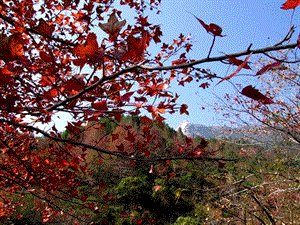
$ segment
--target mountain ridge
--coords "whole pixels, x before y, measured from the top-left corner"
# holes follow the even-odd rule
[[[259,142],[271,144],[277,140],[283,140],[288,137],[279,131],[275,131],[270,128],[257,125],[247,126],[236,127],[236,128],[225,126],[208,126],[200,124],[194,124],[187,121],[183,121],[176,129],[176,131],[180,131],[185,135],[189,137],[201,137],[207,139],[242,139],[247,140],[251,142],[256,141],[254,142]]]

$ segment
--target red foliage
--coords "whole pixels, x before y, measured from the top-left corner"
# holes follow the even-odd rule
[[[180,108],[180,114],[185,114],[189,115],[189,112],[187,110],[188,106],[186,104],[182,104]]]
[[[300,0],[288,0],[282,5],[281,9],[285,9],[286,10],[291,9],[295,9],[299,4],[300,6]]]
[[[256,74],[256,75],[260,75],[265,73],[270,70],[273,69],[279,68],[282,64],[282,62],[278,61],[273,63],[272,63],[265,66],[259,70]]]
[[[98,51],[98,47],[97,36],[93,33],[89,33],[87,36],[85,44],[81,45],[77,45],[72,51],[73,54],[83,57],[85,57],[89,58],[95,55]]]
[[[248,64],[247,62],[244,64],[242,64],[246,61],[244,60],[245,61],[241,60],[240,60],[230,55],[226,55],[230,64],[232,64],[238,66],[243,65],[241,64],[245,65],[242,67],[245,69],[251,69],[251,68]]]
[[[106,100],[102,100],[102,101],[94,103],[92,103],[92,107],[97,110],[103,111],[108,110],[108,108]]]
[[[36,31],[45,36],[51,36],[55,29],[55,27],[52,23],[51,25],[44,20],[45,19],[41,19],[39,20],[39,24],[35,29]]]
[[[245,68],[245,64],[246,65],[248,60],[252,54],[251,52],[245,59],[243,62],[243,63],[240,64],[235,72],[228,76],[222,79],[220,79],[222,80],[218,82],[217,85],[222,82],[231,78],[236,75],[236,74],[240,72],[241,69]]]
[[[22,58],[24,50],[24,46],[22,38],[22,34],[18,32],[16,32],[9,36],[9,37],[4,34],[0,34],[0,59],[2,59],[5,61],[11,61]]]
[[[129,35],[127,38],[126,43],[127,41],[127,50],[125,54],[120,58],[125,61],[128,60],[140,61],[144,59],[144,53],[148,46],[149,46],[150,38],[149,34],[145,32],[144,31],[141,38],[134,37],[133,35]]]
[[[206,31],[214,36],[218,36],[222,37],[226,36],[221,34],[222,33],[222,29],[219,25],[212,23],[208,25],[209,24],[203,23],[205,22],[194,15],[192,14],[200,23],[205,29]]]
[[[49,221],[64,210],[54,203],[75,198],[78,208],[95,210],[95,203],[90,201],[85,194],[80,194],[77,188],[80,184],[79,175],[91,176],[86,155],[87,149],[92,149],[100,155],[111,155],[127,160],[134,165],[138,165],[135,156],[144,157],[165,157],[157,153],[164,141],[153,128],[154,120],[161,126],[165,118],[161,115],[169,113],[189,114],[187,104],[177,105],[179,95],[170,91],[169,86],[176,82],[182,86],[198,79],[197,71],[201,71],[205,75],[201,78],[210,80],[216,77],[196,67],[197,64],[213,61],[211,57],[198,62],[186,55],[192,48],[191,39],[181,34],[169,43],[161,43],[161,48],[155,57],[148,52],[150,45],[160,43],[162,34],[160,25],[151,23],[144,10],[156,10],[161,0],[142,1],[128,0],[119,1],[121,5],[126,5],[135,15],[131,22],[126,24],[127,15],[116,9],[119,5],[110,0],[85,1],[73,0],[57,0],[34,1],[6,0],[0,2],[0,22],[1,26],[0,39],[0,165],[0,189],[8,193],[29,193],[42,202],[38,209],[43,213],[44,221]],[[105,118],[115,119],[114,123],[119,124],[123,115],[139,116],[143,113],[149,113],[153,118],[141,117],[138,132],[131,127],[121,126],[109,136],[106,134],[101,138],[89,136],[89,142],[85,142],[81,132],[86,123]],[[204,155],[205,142],[194,147],[191,139],[185,139],[186,144],[176,146],[174,150],[177,154],[187,154],[186,150],[191,152],[192,158]],[[74,121],[68,122],[66,128],[68,132],[61,133],[54,127],[45,129],[57,117],[62,115],[58,113],[69,113]],[[249,85],[241,93],[266,105],[274,102]],[[243,68],[250,69],[247,62],[251,54],[243,61],[227,55],[228,62],[239,67],[236,71],[219,82],[232,78]],[[208,24],[195,16],[206,31],[214,36],[223,37],[221,27],[214,23]],[[284,4],[283,9],[294,8],[299,5],[298,1],[288,1]],[[260,69],[258,75],[276,67],[272,64]],[[104,133],[105,127],[99,125],[96,130]],[[206,89],[210,84],[206,82],[199,86]],[[97,34],[100,28],[107,37]],[[45,136],[40,139],[36,138],[35,133]],[[108,146],[108,140],[112,140],[112,146]],[[170,61],[170,66],[165,66],[166,61]],[[50,140],[46,143],[40,143],[45,139]],[[79,206],[77,200],[84,202]]]

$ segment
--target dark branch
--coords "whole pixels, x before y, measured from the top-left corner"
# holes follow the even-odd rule
[[[59,42],[66,45],[71,46],[76,46],[76,44],[72,43],[72,42],[57,38],[47,35],[45,35],[39,32],[32,28],[28,28],[24,30],[29,33],[33,33],[44,37],[54,41]],[[5,15],[0,14],[0,19],[2,19],[8,23],[14,26],[16,25],[16,23],[13,19],[3,16]]]
[[[135,161],[139,161],[156,162],[160,161],[177,160],[190,160],[211,161],[237,161],[237,159],[215,158],[205,157],[192,157],[182,156],[166,157],[160,156],[162,157],[149,158],[145,158],[133,157],[132,155],[128,155],[117,152],[114,152],[99,148],[95,146],[79,142],[74,141],[69,139],[65,139],[53,136],[46,132],[38,128],[25,124],[21,124],[13,122],[8,120],[2,119],[0,119],[0,122],[6,123],[20,128],[24,128],[28,130],[34,131],[43,135],[55,141],[61,142],[64,143],[68,143],[75,146],[79,146],[88,149],[92,149],[100,153],[103,153],[108,155],[112,155],[126,160]]]
[[[212,62],[221,61],[226,59],[229,57],[222,55],[224,56],[220,56],[211,58],[206,58],[198,60],[192,62],[179,65],[169,66],[140,66],[141,69],[145,69],[151,71],[158,70],[160,71],[165,70],[169,70],[186,68],[201,64],[208,62]],[[259,54],[267,52],[282,50],[287,49],[292,49],[296,47],[297,47],[297,42],[293,44],[276,46],[272,46],[264,48],[253,50],[247,50],[242,52],[231,54],[228,56],[238,57],[247,55],[252,52],[252,54]]]

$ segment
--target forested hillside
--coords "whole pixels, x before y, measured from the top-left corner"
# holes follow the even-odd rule
[[[228,223],[238,224],[242,221],[251,221],[253,225],[260,221],[279,221],[283,223],[290,223],[300,220],[299,207],[295,202],[298,197],[298,178],[292,176],[298,173],[300,162],[290,155],[284,153],[282,147],[270,151],[242,140],[205,140],[200,137],[190,139],[180,132],[176,132],[165,124],[161,125],[135,117],[124,117],[119,124],[116,120],[106,119],[62,132],[64,138],[79,139],[84,143],[99,146],[115,153],[122,152],[132,153],[132,159],[140,159],[133,161],[121,161],[115,156],[107,156],[90,149],[84,151],[72,150],[71,153],[87,157],[86,163],[79,165],[79,174],[74,178],[77,184],[74,190],[75,196],[70,197],[67,201],[57,198],[54,202],[64,210],[72,212],[73,216],[65,214],[57,214],[51,219],[51,223],[72,224],[80,223],[79,219],[88,218],[88,221],[97,224],[220,224]],[[37,207],[29,204],[16,208],[11,216],[2,222],[7,225],[11,222],[27,224],[42,224],[43,216]],[[47,158],[43,153],[44,148],[52,147],[58,149],[63,147],[44,137],[36,138],[40,146],[33,151],[41,152],[41,161]],[[24,192],[21,198],[13,194],[6,195],[13,202],[33,201],[31,195]],[[152,139],[150,144],[141,139],[130,140],[130,134],[138,135],[142,132],[148,132],[148,137]],[[72,163],[66,161],[64,167],[60,169],[65,173],[74,170]],[[168,156],[166,160],[156,158],[157,154]],[[90,205],[89,209],[81,207],[84,203]],[[34,204],[43,204],[43,200],[39,199]],[[120,141],[115,141],[116,135],[121,135]],[[193,154],[197,156],[192,159],[188,158]],[[97,143],[90,142],[98,139]],[[188,144],[190,148],[183,148]],[[184,157],[181,151],[185,151]],[[171,160],[179,156],[176,160]]]

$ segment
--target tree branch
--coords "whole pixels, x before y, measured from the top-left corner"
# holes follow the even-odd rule
[[[124,74],[135,70],[140,67],[141,64],[137,64],[139,65],[135,65],[122,70],[110,76],[102,76],[102,78],[100,80],[84,89],[78,93],[70,97],[69,97],[62,101],[56,104],[45,109],[43,110],[48,111],[52,111],[58,108],[58,107],[66,105],[67,103],[76,99],[80,97],[86,93],[92,90],[98,86],[106,81],[113,80]],[[32,115],[40,115],[43,113],[39,112],[33,112]],[[143,61],[142,63],[144,63]]]
[[[64,143],[68,143],[73,145],[75,146],[79,146],[88,149],[92,149],[98,152],[103,153],[108,155],[112,155],[126,160],[135,161],[139,161],[156,162],[160,161],[177,160],[188,160],[213,161],[237,161],[237,159],[216,158],[204,157],[192,157],[182,156],[166,157],[160,156],[162,157],[145,158],[133,157],[132,155],[128,155],[117,152],[114,152],[107,150],[91,145],[79,142],[73,141],[69,139],[65,139],[53,136],[46,132],[38,128],[25,124],[21,124],[7,120],[3,119],[0,119],[0,122],[6,123],[10,125],[15,126],[20,128],[24,128],[28,130],[34,131],[43,135],[53,140]]]
[[[192,62],[179,65],[169,66],[147,66],[143,65],[139,68],[151,71],[158,70],[160,71],[165,70],[169,70],[186,68],[201,64],[208,62],[213,62],[220,61],[224,60],[228,58],[227,56],[223,55],[224,56],[220,56],[211,58],[206,58],[198,60],[196,60]],[[247,55],[252,52],[252,54],[259,54],[272,51],[275,51],[287,49],[292,49],[296,47],[297,47],[297,42],[293,44],[276,46],[272,46],[264,48],[262,48],[254,50],[249,50],[249,49],[245,51],[237,53],[229,54],[229,56],[238,57]]]
[[[250,195],[260,207],[267,216],[269,219],[271,223],[271,224],[276,225],[276,223],[272,216],[270,214],[266,209],[259,201],[253,194],[250,194]]]
[[[71,42],[67,41],[57,38],[47,35],[42,34],[34,29],[32,28],[26,28],[25,30],[30,33],[33,33],[47,38],[54,41],[59,42],[66,45],[71,46],[75,46],[77,45]],[[2,19],[8,23],[14,26],[16,25],[16,23],[13,19],[3,16],[5,15],[0,14],[0,19]]]

